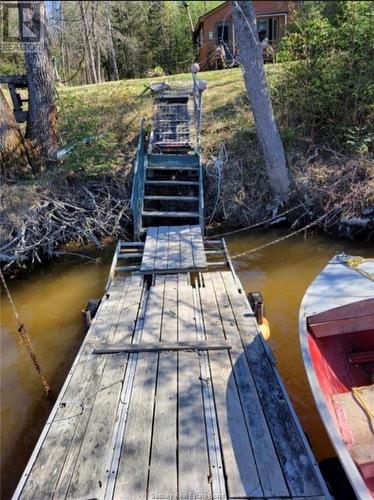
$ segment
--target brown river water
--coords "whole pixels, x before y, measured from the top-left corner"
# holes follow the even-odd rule
[[[266,316],[270,322],[271,334],[269,342],[277,360],[280,372],[318,460],[333,456],[333,451],[316,411],[301,359],[297,326],[298,310],[303,295],[307,287],[334,254],[343,251],[350,254],[374,257],[374,248],[368,244],[331,239],[321,235],[313,235],[306,240],[295,237],[251,255],[234,260],[235,267],[246,291],[262,291],[265,300]],[[27,328],[46,377],[57,395],[83,339],[81,319],[81,310],[90,298],[100,297],[105,285],[114,247],[104,250],[99,265],[90,261],[71,258],[48,265],[23,278],[8,282],[18,311]],[[5,500],[10,497],[33,449],[52,405],[44,396],[39,379],[35,374],[29,359],[18,339],[13,316],[6,297],[1,295],[1,498]],[[263,232],[240,233],[227,238],[228,248],[232,254],[253,248],[282,235],[281,229]]]

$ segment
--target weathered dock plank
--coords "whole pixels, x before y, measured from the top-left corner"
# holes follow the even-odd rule
[[[76,443],[80,441],[83,434],[92,409],[93,401],[89,396],[95,392],[96,385],[100,382],[105,365],[105,359],[93,359],[90,353],[92,349],[87,343],[88,335],[82,346],[70,373],[69,382],[62,390],[59,400],[47,422],[45,431],[42,435],[39,443],[40,449],[34,461],[32,456],[26,474],[31,478],[25,482],[24,488],[18,487],[15,494],[21,498],[50,498],[60,487],[61,482],[66,486],[65,495],[76,460]],[[121,304],[125,297],[129,282],[124,280],[117,280],[103,300],[97,317],[91,326],[89,339],[94,342],[108,337],[115,330],[120,312]],[[69,476],[69,481],[64,481],[66,472]],[[53,453],[53,459],[50,458]]]
[[[158,353],[141,353],[133,356],[138,356],[137,361],[135,378],[131,396],[129,412],[124,435],[120,460],[115,483],[114,497],[121,498],[147,498],[148,467],[151,445],[153,424],[154,400],[157,379],[158,359]],[[165,284],[161,283],[154,286],[150,289],[141,338],[141,342],[154,342],[160,339],[161,331],[162,308],[164,297]]]
[[[144,253],[142,262],[140,272],[144,274],[152,272],[154,274],[178,273],[179,272],[202,271],[207,269],[207,264],[201,230],[200,226],[186,226],[159,226],[157,229],[157,236],[155,228],[149,228],[146,239]]]
[[[93,400],[92,410],[83,437],[77,439],[77,446],[79,450],[76,466],[69,485],[68,497],[77,498],[98,498],[103,494],[108,478],[108,470],[112,455],[111,442],[116,419],[122,385],[126,370],[127,356],[105,357],[105,366],[100,382],[89,397]],[[133,276],[129,281],[129,285],[115,330],[107,342],[130,341],[132,338],[142,292],[141,281],[139,277]]]
[[[157,498],[157,495],[163,494],[167,498],[173,498],[178,490],[178,471],[177,446],[178,432],[177,428],[178,382],[178,354],[174,352],[162,352],[159,357],[159,361],[153,432],[152,450],[151,450],[148,494],[149,498]],[[175,342],[178,338],[178,277],[174,275],[157,277],[156,282],[165,281],[165,291],[162,320],[162,340],[166,342]]]
[[[60,396],[15,498],[96,498],[100,499],[139,498],[154,498],[158,495],[233,498],[328,498],[323,482],[276,372],[243,293],[239,293],[237,280],[231,271],[204,273],[194,285],[188,274],[157,275],[149,289],[141,274],[127,278],[115,277],[102,303],[71,372],[69,381]],[[123,345],[128,350],[115,354],[94,354],[96,350]],[[164,350],[168,345],[178,350]]]
[[[180,231],[180,237],[181,259],[181,269],[193,269],[194,265],[193,256],[193,252],[191,240],[190,230],[190,226],[181,226]]]
[[[200,341],[171,342],[161,341],[149,343],[137,344],[135,343],[115,344],[93,349],[93,354],[108,354],[129,353],[152,352],[179,351],[203,351],[224,350],[231,349],[231,344],[224,340],[212,340],[212,342]]]
[[[207,282],[211,279],[214,288],[212,293],[215,294],[216,300],[226,337],[232,346],[230,353],[233,375],[236,381],[251,443],[255,461],[265,496],[283,495],[287,496],[289,492],[285,482],[279,460],[263,410],[250,369],[243,351],[243,347],[229,299],[220,273],[213,273],[205,278]]]
[[[209,352],[210,367],[218,420],[220,438],[227,480],[228,493],[230,497],[263,496],[261,485],[253,455],[251,444],[248,438],[246,424],[243,414],[235,381],[232,376],[232,368],[228,352]],[[213,287],[209,275],[205,277],[205,287],[200,290],[204,320],[204,327],[207,340],[212,340],[217,336],[224,336],[221,320],[215,299]]]
[[[144,248],[143,257],[141,267],[141,272],[146,272],[154,269],[154,267],[157,245],[158,227],[150,227],[147,231],[147,235],[146,242]]]
[[[178,490],[181,498],[210,498],[212,493],[210,482],[210,469],[208,456],[200,374],[200,367],[197,353],[179,352],[178,381],[179,392],[178,403],[178,429],[179,443],[178,452],[179,479]],[[187,283],[186,275],[180,275],[178,282],[178,340],[185,341],[196,339],[196,327],[192,289]]]
[[[169,249],[169,228],[166,226],[162,226],[158,228],[157,245],[155,253],[154,266],[153,270],[164,269],[168,269]]]
[[[259,335],[253,316],[248,315],[248,306],[244,296],[238,292],[238,287],[231,272],[222,272],[222,276],[238,329],[240,333],[246,357],[251,370],[263,409],[291,496],[317,496],[323,493],[313,457],[305,445],[304,437],[300,435],[302,431],[299,423],[295,421],[285,398],[285,394],[278,381],[274,368],[270,362],[263,345],[263,340]]]

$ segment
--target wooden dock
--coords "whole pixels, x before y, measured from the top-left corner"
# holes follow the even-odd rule
[[[326,499],[330,496],[281,380],[271,351],[262,337],[244,291],[231,265],[223,240],[209,241],[204,239],[200,225],[169,225],[147,227],[145,242],[118,242],[106,290],[98,310],[14,495],[14,499],[244,499]]]

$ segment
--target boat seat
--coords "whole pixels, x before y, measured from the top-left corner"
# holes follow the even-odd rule
[[[370,298],[348,304],[327,310],[307,317],[307,323],[309,331],[317,338],[345,334],[368,332],[373,331],[374,319],[374,298]]]
[[[374,444],[373,421],[372,414],[374,407],[374,384],[369,386],[361,388],[353,388],[353,391],[334,395],[332,398],[336,415],[340,428],[343,439],[348,448],[353,459],[360,471],[362,476],[366,479],[374,478]]]
[[[349,361],[354,364],[357,364],[374,362],[374,351],[370,350],[372,351],[363,351],[351,353],[348,356]]]

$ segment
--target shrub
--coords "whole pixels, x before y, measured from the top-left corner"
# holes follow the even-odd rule
[[[374,56],[373,3],[368,1],[354,2],[356,1],[324,2],[300,2],[287,36],[283,39],[277,59],[284,63],[284,68],[274,88],[274,96],[279,112],[279,119],[282,126],[296,128],[299,134],[306,135],[313,140],[321,140],[330,142],[356,152],[366,152],[373,147],[374,95]]]

